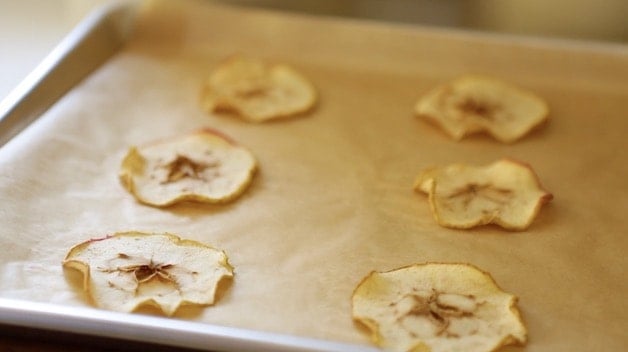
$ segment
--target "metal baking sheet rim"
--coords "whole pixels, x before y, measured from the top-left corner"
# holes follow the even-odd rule
[[[90,308],[73,307],[0,297],[0,323],[15,326],[74,333],[204,350],[275,351],[378,351],[370,347],[296,336],[221,326],[147,315],[118,313]],[[119,1],[102,7],[89,15],[70,33],[55,48],[0,104],[0,149],[40,116],[68,91],[105,62],[122,47],[132,32],[132,26],[141,5],[142,0]],[[85,51],[90,51],[92,59],[83,61]]]
[[[12,325],[123,339],[189,348],[228,351],[232,350],[243,351],[345,351],[379,351],[370,347],[281,334],[214,325],[160,317],[136,314],[119,313],[89,308],[63,306],[12,299],[0,298],[0,322]]]
[[[37,119],[66,93],[116,53],[130,37],[134,21],[142,4],[141,0],[123,0],[107,4],[95,10],[75,27],[36,67],[29,75],[0,102],[0,149]]]

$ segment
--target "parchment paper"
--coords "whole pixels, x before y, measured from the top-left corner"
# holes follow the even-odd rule
[[[75,274],[62,272],[61,261],[72,244],[124,230],[170,232],[225,249],[236,272],[233,282],[224,289],[215,306],[202,309],[183,308],[175,318],[348,342],[369,344],[368,337],[351,322],[350,299],[354,287],[372,270],[387,270],[417,262],[469,262],[489,272],[505,291],[516,294],[530,336],[526,351],[618,351],[628,348],[627,267],[628,164],[626,159],[628,123],[628,56],[626,48],[524,40],[421,28],[304,17],[217,6],[202,2],[156,2],[146,5],[137,24],[136,35],[122,51],[60,101],[24,133],[0,150],[0,296],[75,306],[89,305]],[[202,127],[217,128],[252,150],[260,162],[260,170],[246,195],[229,205],[216,206],[188,204],[161,210],[138,204],[119,184],[117,175],[121,159],[129,146],[186,133]],[[512,157],[530,163],[555,197],[526,232],[510,232],[491,225],[466,231],[443,229],[432,218],[426,197],[411,190],[415,175],[425,167],[458,162],[485,164],[502,157]],[[549,101],[551,122],[513,145],[503,145],[483,135],[454,142],[437,128],[413,116],[414,101],[429,88],[464,73],[485,73],[531,89]],[[312,80],[320,94],[320,105],[308,116],[265,124],[249,124],[231,116],[205,114],[197,104],[201,83],[217,62],[235,53],[291,64]]]

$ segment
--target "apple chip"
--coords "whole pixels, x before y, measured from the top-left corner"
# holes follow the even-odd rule
[[[140,147],[132,147],[123,160],[119,177],[124,187],[142,203],[158,207],[165,207],[181,201],[193,201],[209,203],[219,203],[233,200],[242,193],[250,183],[256,168],[256,160],[248,150],[216,131],[205,129],[189,135]]]
[[[463,264],[426,263],[413,265],[386,272],[371,272],[356,288],[352,297],[352,313],[354,321],[362,324],[368,329],[375,344],[389,351],[442,352],[462,351],[467,352],[484,352],[493,351],[502,346],[514,344],[525,344],[527,337],[527,332],[516,306],[517,297],[502,291],[489,274],[471,265]]]
[[[233,57],[221,63],[205,82],[201,94],[201,105],[207,112],[218,111],[229,111],[237,113],[241,118],[253,122],[259,122],[292,116],[306,112],[315,105],[317,98],[316,92],[312,84],[303,76],[291,67],[281,64],[272,65],[259,60],[239,57]]]
[[[518,88],[506,83],[485,77],[465,76],[445,85],[439,87],[429,92],[419,100],[415,107],[416,114],[429,120],[438,125],[455,140],[459,140],[469,134],[486,131],[499,141],[506,143],[514,142],[547,119],[548,115],[548,106],[543,100],[532,93]]]
[[[84,289],[98,307],[114,311],[131,312],[144,305],[151,305],[159,308],[167,315],[172,315],[181,305],[210,305],[214,303],[217,286],[222,279],[233,277],[233,271],[224,252],[195,241],[182,239],[172,234],[150,234],[138,232],[122,232],[102,238],[89,240],[73,247],[67,255],[63,263],[64,267],[77,269],[82,272]]]
[[[431,208],[436,221],[441,225],[446,227],[467,229],[478,225],[494,223],[504,228],[514,230],[522,230],[527,228],[539,212],[542,205],[550,201],[554,197],[542,188],[534,171],[526,164],[508,159],[502,159],[489,165],[480,167],[457,164],[427,169],[420,173],[415,182],[415,189],[428,194]]]

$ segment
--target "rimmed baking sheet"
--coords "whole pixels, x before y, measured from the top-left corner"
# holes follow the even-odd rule
[[[181,310],[172,320],[140,315],[126,315],[150,336],[152,322],[193,329],[211,350],[213,326],[329,341],[330,345],[291,344],[306,349],[343,350],[334,342],[369,349],[368,336],[351,322],[350,297],[354,286],[372,270],[386,270],[421,261],[469,262],[489,271],[504,290],[516,294],[530,337],[526,351],[619,350],[626,346],[626,264],[625,213],[628,208],[627,167],[625,160],[628,101],[628,52],[621,46],[593,46],[482,35],[424,28],[290,15],[190,1],[153,1],[143,4],[135,20],[133,34],[115,55],[46,111],[32,125],[0,149],[0,245],[0,298],[36,303],[25,314],[77,314],[76,322],[92,314],[73,273],[64,273],[59,263],[72,244],[120,230],[168,231],[225,249],[237,274],[214,307]],[[217,128],[255,152],[261,168],[248,192],[236,202],[222,206],[184,205],[162,210],[140,205],[120,186],[116,174],[127,147],[204,127]],[[441,228],[434,222],[425,197],[412,191],[414,176],[425,167],[453,162],[488,163],[504,156],[529,162],[555,197],[526,232],[509,232],[490,226],[464,231]],[[480,135],[456,143],[411,113],[415,100],[431,87],[465,73],[490,74],[533,90],[546,99],[551,107],[550,123],[522,140],[509,146]],[[202,81],[219,61],[236,53],[293,65],[314,82],[320,94],[320,105],[308,116],[266,124],[248,124],[231,116],[205,114],[197,104]],[[100,331],[119,333],[117,313],[99,312],[93,325]],[[186,334],[173,334],[169,344],[186,346]],[[255,338],[243,340],[227,348],[245,349]]]

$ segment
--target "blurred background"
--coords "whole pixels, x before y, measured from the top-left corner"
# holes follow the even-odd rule
[[[198,0],[272,9],[281,11],[309,13],[316,15],[368,19],[372,20],[421,25],[539,37],[556,38],[593,42],[613,43],[628,46],[628,0],[411,0]],[[0,0],[0,99],[4,98],[54,47],[74,26],[92,10],[112,0]]]
[[[219,0],[223,2],[251,6],[264,7],[288,11],[347,17],[367,18],[378,20],[467,29],[501,32],[516,34],[561,37],[590,40],[615,41],[628,43],[628,1],[623,0],[487,0],[310,0]]]

